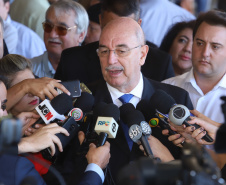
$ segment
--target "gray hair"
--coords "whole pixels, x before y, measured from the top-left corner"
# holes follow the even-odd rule
[[[77,26],[77,33],[79,34],[83,32],[85,32],[85,36],[87,33],[88,26],[89,24],[89,20],[88,15],[85,9],[82,5],[77,2],[70,0],[62,0],[52,4],[48,9],[46,12],[46,16],[48,12],[51,8],[52,8],[64,11],[65,12],[72,11],[74,12],[76,16],[75,19],[75,23]]]

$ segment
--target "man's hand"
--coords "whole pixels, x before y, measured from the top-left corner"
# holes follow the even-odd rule
[[[21,153],[34,152],[32,153],[38,152],[46,148],[50,147],[51,149],[51,155],[54,155],[55,153],[55,143],[58,147],[60,152],[64,151],[60,140],[55,134],[60,133],[62,133],[66,135],[67,136],[69,136],[69,134],[67,130],[62,127],[58,126],[56,123],[52,123],[39,129],[32,135],[28,137],[22,138],[22,139],[18,145],[18,151],[19,155]]]
[[[41,125],[37,125],[36,129],[32,128],[29,127],[32,125],[39,117],[40,119],[40,116],[32,112],[24,112],[20,113],[17,117],[21,120],[23,124],[22,131],[22,135],[26,134],[24,135],[28,136],[35,132],[37,128],[38,129],[40,126]]]
[[[174,160],[174,158],[167,148],[156,138],[154,136],[150,135],[148,138],[148,141],[154,156],[155,157],[156,157],[160,158],[162,162],[168,162]],[[144,152],[144,149],[142,145],[140,145],[140,149]]]
[[[108,142],[107,141],[104,145],[97,148],[95,144],[91,143],[89,147],[89,150],[86,156],[88,163],[88,164],[93,163],[97,164],[99,167],[103,169],[106,168],[106,167],[109,162],[110,156],[110,143]]]

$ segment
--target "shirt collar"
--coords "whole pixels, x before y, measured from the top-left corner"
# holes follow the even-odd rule
[[[7,17],[5,21],[7,23],[11,24],[11,19],[10,15],[7,15]]]
[[[143,85],[144,87],[143,81],[143,77],[141,73],[140,74],[140,79],[137,85],[133,90],[128,93],[128,94],[132,94],[136,97],[140,99],[141,99],[143,90]],[[119,90],[111,86],[107,83],[106,82],[107,86],[107,87],[111,95],[113,102],[114,102],[120,97],[126,93],[123,93],[119,91]]]
[[[48,58],[48,54],[46,50],[44,53],[43,59],[44,63],[44,68],[45,72],[47,72],[53,75],[54,75],[56,71],[55,70],[50,62]],[[44,62],[47,61],[49,62]]]
[[[185,79],[185,83],[190,83],[194,86],[196,86],[194,87],[198,86],[195,79],[194,74],[194,72],[193,67],[188,73]],[[226,88],[226,82],[225,84],[226,80],[226,72],[219,82],[215,85],[214,89],[220,87]]]

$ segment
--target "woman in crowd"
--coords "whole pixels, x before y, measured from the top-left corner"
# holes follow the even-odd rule
[[[172,27],[171,28],[165,36],[161,44],[160,49],[164,51],[169,53],[172,57],[172,62],[175,74],[176,75],[180,75],[190,70],[192,66],[192,58],[191,60],[192,53],[192,49],[193,37],[192,39],[193,28],[195,23],[194,19],[193,21],[185,22],[181,22],[177,23]]]
[[[33,78],[34,78],[34,76],[32,72],[32,68],[31,63],[29,60],[22,56],[14,54],[8,54],[0,60],[0,74],[6,77],[7,79],[7,88],[9,88],[18,83],[26,79]],[[33,94],[28,93],[15,105],[8,111],[15,116],[22,112],[28,112],[34,110],[35,108],[39,103],[39,98],[36,96],[31,95]]]

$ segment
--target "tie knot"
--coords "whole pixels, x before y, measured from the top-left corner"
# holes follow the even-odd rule
[[[120,97],[119,96],[119,100],[123,103],[121,104],[125,104],[129,102],[133,96],[132,94],[125,94]]]

